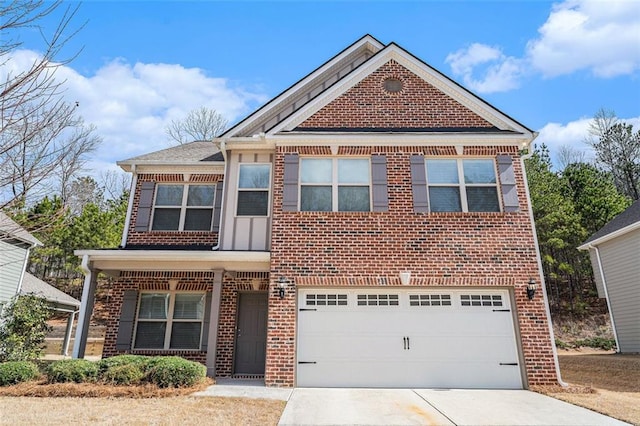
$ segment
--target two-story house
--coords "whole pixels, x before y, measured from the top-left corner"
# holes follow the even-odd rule
[[[267,386],[522,388],[557,383],[559,378],[523,162],[536,133],[473,94],[394,43],[385,45],[367,34],[211,142],[195,142],[122,161],[118,164],[133,175],[131,197],[121,249],[79,251],[86,276],[74,356],[82,356],[98,271],[118,277],[111,292],[104,357],[124,353],[178,355],[207,364],[209,374],[218,377],[263,377]]]

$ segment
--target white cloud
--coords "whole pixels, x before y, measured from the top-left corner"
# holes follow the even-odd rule
[[[539,148],[544,143],[549,149],[550,155],[553,163],[558,165],[558,160],[557,156],[561,147],[565,146],[577,151],[583,151],[587,160],[592,160],[594,156],[592,148],[585,142],[590,137],[589,130],[589,125],[592,120],[592,117],[576,119],[565,124],[552,122],[545,125],[539,132],[539,136],[534,140],[534,144]],[[621,118],[620,121],[633,125],[635,130],[640,129],[640,116],[629,118]]]
[[[448,55],[445,61],[450,64],[453,74],[462,77],[466,86],[480,93],[488,93],[511,90],[518,87],[525,74],[536,71],[546,77],[554,77],[586,69],[597,77],[606,78],[636,73],[640,68],[640,8],[635,0],[604,1],[600,0],[567,0],[553,6],[547,20],[538,30],[539,36],[528,41],[521,58],[503,55],[501,47],[476,43]]]
[[[106,64],[91,75],[82,75],[69,66],[60,66],[56,73],[56,79],[65,80],[65,99],[70,102],[79,102],[78,112],[87,122],[96,125],[98,134],[103,138],[103,144],[93,155],[89,165],[95,175],[117,161],[170,146],[163,129],[173,119],[182,119],[190,110],[204,106],[213,108],[232,123],[268,98],[263,94],[255,93],[241,87],[236,87],[224,78],[208,76],[203,70],[174,64],[161,64],[129,63],[123,60],[115,60]],[[24,69],[32,63],[37,53],[26,50],[13,51],[6,69]]]
[[[584,1],[570,0],[554,6],[547,20],[539,29],[539,37],[529,42],[527,46],[527,55],[533,67],[547,77],[552,77],[570,73],[584,69],[590,70],[596,76],[605,78],[632,73],[640,68],[640,8],[636,1]]]
[[[448,55],[445,60],[451,67],[454,74],[462,76],[464,82],[467,87],[480,93],[489,93],[507,91],[518,87],[518,82],[522,72],[522,65],[520,60],[504,55],[499,48],[478,43],[474,43],[468,47]],[[473,75],[482,74],[480,79]]]

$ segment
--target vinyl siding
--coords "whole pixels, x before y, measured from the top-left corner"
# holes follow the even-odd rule
[[[268,216],[236,216],[236,207],[237,201],[239,164],[260,163],[272,163],[271,178],[271,187],[273,183],[273,154],[269,152],[255,153],[233,153],[229,157],[229,164],[225,205],[224,210],[224,227],[221,231],[222,239],[221,250],[252,251],[264,251],[269,250],[270,244],[271,210],[272,206],[269,205]],[[273,198],[272,188],[269,189],[269,204]]]
[[[597,257],[596,250],[591,248],[589,251],[590,259],[594,274],[594,277],[597,289],[598,295],[601,298],[606,298],[606,294],[604,290],[603,284]]]
[[[613,317],[620,346],[620,351],[624,353],[635,352],[640,352],[640,230],[637,230],[604,243],[599,247]]]
[[[23,243],[18,242],[12,243],[12,240],[0,240],[0,304],[4,303],[11,299],[17,293],[25,262],[28,254],[28,250]]]

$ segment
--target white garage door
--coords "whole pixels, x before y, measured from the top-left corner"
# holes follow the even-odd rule
[[[369,289],[305,289],[299,291],[297,355],[297,387],[413,387],[436,388],[493,388],[522,389],[522,380],[509,294],[506,290],[464,290],[443,288],[437,290]]]

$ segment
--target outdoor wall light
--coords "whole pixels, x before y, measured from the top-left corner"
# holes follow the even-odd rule
[[[411,272],[407,272],[409,271],[405,272],[400,272],[399,276],[402,285],[408,285],[410,281],[411,276]]]
[[[536,292],[537,286],[536,281],[532,278],[530,278],[528,282],[526,290],[528,299],[532,301],[534,297]]]
[[[285,295],[286,281],[285,277],[281,276],[280,276],[278,284],[279,294],[280,299],[284,299]]]

